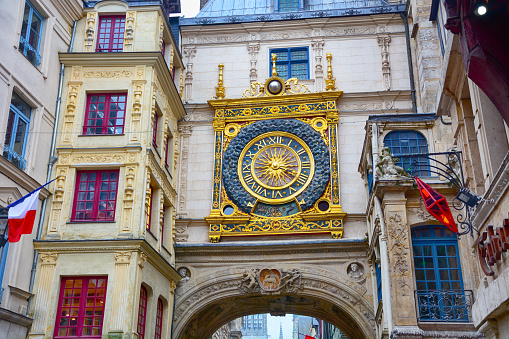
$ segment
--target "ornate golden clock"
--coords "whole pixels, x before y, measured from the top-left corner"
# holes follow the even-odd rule
[[[294,78],[285,81],[277,76],[273,70],[273,76],[264,83],[252,83],[251,88],[245,91],[243,99],[225,99],[208,101],[216,111],[213,123],[215,134],[214,178],[211,215],[206,219],[210,226],[209,239],[214,243],[224,236],[330,233],[335,238],[341,238],[343,231],[342,219],[345,215],[340,206],[337,143],[336,135],[338,118],[336,103],[342,91],[311,93]]]

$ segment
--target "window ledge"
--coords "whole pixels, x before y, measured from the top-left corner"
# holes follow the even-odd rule
[[[95,221],[68,221],[67,224],[82,224],[99,223],[116,223],[116,221],[114,220],[108,221],[104,221],[99,220]]]
[[[81,134],[77,136],[80,137],[94,137],[109,136],[107,137],[114,136],[123,136],[126,134]]]
[[[460,322],[462,321],[454,322],[432,322],[434,321],[427,322],[419,321],[417,326],[423,330],[432,331],[459,331],[463,332],[474,331],[476,330],[474,324],[471,322]]]

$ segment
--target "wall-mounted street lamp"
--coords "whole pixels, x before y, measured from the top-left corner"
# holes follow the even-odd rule
[[[487,1],[483,0],[477,0],[474,5],[474,13],[478,16],[484,16],[488,11],[488,6]]]

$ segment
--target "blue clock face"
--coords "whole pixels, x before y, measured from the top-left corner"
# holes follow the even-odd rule
[[[293,119],[280,119],[259,121],[242,129],[230,142],[223,156],[223,184],[229,199],[244,212],[261,216],[280,217],[289,216],[309,209],[324,192],[329,181],[330,172],[329,165],[329,150],[319,133],[306,123]]]
[[[244,148],[239,159],[238,173],[242,186],[259,201],[271,204],[281,204],[295,199],[309,184],[313,176],[314,168],[313,156],[308,146],[298,137],[289,133],[277,131],[263,134],[250,141]]]

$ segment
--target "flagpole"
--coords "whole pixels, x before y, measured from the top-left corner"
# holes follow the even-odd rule
[[[59,176],[54,179],[35,189],[27,194],[21,198],[10,204],[5,208],[7,209],[13,207],[18,204],[25,200],[25,199],[33,193],[41,189],[57,179],[61,177]]]

